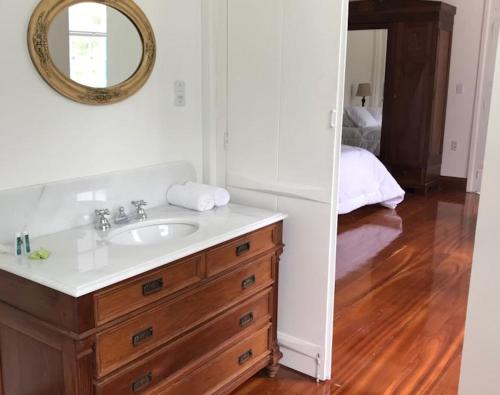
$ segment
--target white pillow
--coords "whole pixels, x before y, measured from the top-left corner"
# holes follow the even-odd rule
[[[343,127],[348,127],[352,128],[357,126],[356,125],[350,118],[347,112],[347,106],[344,110],[343,117]]]
[[[379,124],[380,127],[382,125],[383,113],[383,109],[380,107],[368,107],[367,109],[373,117]]]
[[[350,107],[345,109],[346,111],[352,121],[359,127],[375,127],[379,126],[379,124],[365,107]]]

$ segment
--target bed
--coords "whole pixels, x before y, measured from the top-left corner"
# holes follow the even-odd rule
[[[381,136],[382,124],[382,108],[377,108],[351,107],[347,106],[344,110],[343,119],[342,144],[362,148],[368,150],[376,156],[380,155]]]
[[[372,153],[376,156],[380,156],[381,136],[381,126],[369,127],[356,127],[358,126],[348,127],[344,126],[342,136],[342,144],[350,146],[359,147],[367,150]]]
[[[339,208],[339,214],[346,214],[366,205],[379,204],[390,209],[394,209],[404,200],[405,192],[396,181],[385,167],[374,154],[362,148],[342,145],[340,171]]]

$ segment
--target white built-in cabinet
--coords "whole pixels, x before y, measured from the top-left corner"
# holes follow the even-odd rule
[[[284,225],[285,252],[282,258],[280,281],[279,341],[284,355],[283,364],[320,379],[329,379],[331,372],[335,253],[337,206],[337,167],[340,148],[341,119],[344,81],[345,45],[347,30],[347,0],[216,0],[212,15],[218,23],[213,23],[216,38],[215,61],[217,93],[216,104],[217,146],[225,145],[224,158],[217,157],[219,172],[233,195],[232,201],[277,210],[290,214]]]

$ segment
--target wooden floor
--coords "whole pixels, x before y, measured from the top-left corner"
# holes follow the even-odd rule
[[[333,368],[333,381],[317,384],[309,378],[285,368],[281,369],[277,379],[271,380],[261,376],[256,377],[236,391],[236,395],[263,394],[311,395],[342,394],[366,395],[391,394],[420,394],[453,395],[457,393],[463,335],[478,202],[477,195],[449,192],[437,192],[429,197],[409,196],[395,213],[379,207],[364,208],[341,218],[339,228],[338,264],[336,289]]]

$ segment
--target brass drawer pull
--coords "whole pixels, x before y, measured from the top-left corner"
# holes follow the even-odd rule
[[[135,381],[132,385],[132,389],[134,393],[141,391],[147,387],[151,384],[153,379],[152,374],[150,371],[148,374],[142,377]]]
[[[142,290],[143,296],[148,296],[155,293],[160,291],[163,289],[164,283],[162,278],[160,278],[145,284],[142,286]]]
[[[243,290],[247,289],[254,285],[256,282],[256,276],[254,275],[251,276],[243,280],[241,286]]]
[[[251,312],[240,318],[239,324],[242,328],[247,326],[252,323],[254,319],[254,315],[253,312]]]
[[[141,332],[140,332],[132,337],[132,343],[134,347],[139,345],[140,343],[153,336],[153,328],[151,327]]]
[[[253,351],[250,349],[240,356],[238,360],[239,360],[239,364],[242,365],[244,364],[253,357]]]
[[[247,242],[237,247],[236,248],[236,255],[238,256],[242,255],[247,252],[250,251],[251,246],[250,242]]]

